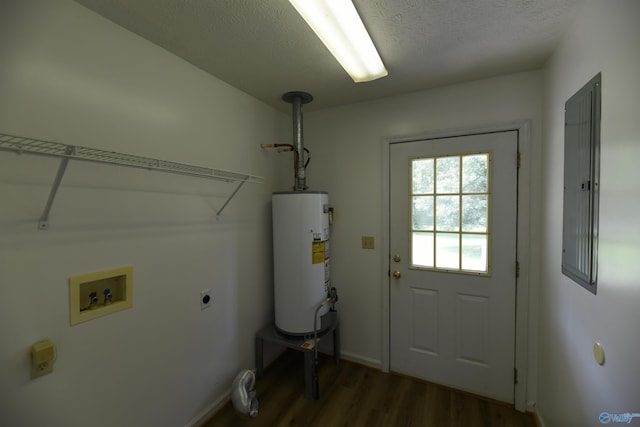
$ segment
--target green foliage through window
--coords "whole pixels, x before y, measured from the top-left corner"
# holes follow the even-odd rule
[[[489,273],[488,251],[489,245],[489,208],[490,204],[489,183],[490,153],[475,153],[466,155],[450,155],[439,157],[412,159],[411,164],[411,183],[412,265],[419,268],[428,268],[479,273]]]

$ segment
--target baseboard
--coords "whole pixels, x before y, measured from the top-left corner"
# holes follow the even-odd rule
[[[208,405],[188,422],[184,427],[197,427],[201,425],[213,416],[215,412],[227,403],[230,399],[230,391],[228,391]],[[381,370],[382,364],[380,360],[365,357],[355,354],[346,352],[341,352],[340,357],[342,359],[359,364]],[[284,353],[284,349],[279,355],[269,362],[267,368],[280,356]]]
[[[534,403],[533,408],[529,413],[533,416],[532,417],[537,427],[546,427],[546,425],[543,418],[538,409],[536,405]]]
[[[381,370],[382,368],[382,363],[380,360],[371,358],[364,357],[356,354],[345,352],[340,352],[340,358],[349,361],[357,363],[363,365]]]
[[[197,427],[201,425],[206,421],[212,417],[218,409],[225,405],[230,399],[230,391],[226,391],[222,396],[215,400],[206,407],[201,411],[186,424],[185,427]]]
[[[208,405],[188,422],[184,427],[197,427],[203,424],[213,416],[215,412],[231,400],[231,390],[227,390],[224,394]],[[284,354],[287,349],[283,348],[273,354],[275,355],[266,360],[264,369],[266,370],[280,357]]]

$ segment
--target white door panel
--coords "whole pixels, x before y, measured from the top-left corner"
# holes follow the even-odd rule
[[[399,275],[398,279],[390,276],[390,365],[392,370],[507,402],[514,402],[515,279],[517,208],[517,131],[484,134],[390,144],[390,228],[391,270]],[[483,251],[483,245],[461,248],[462,243],[450,247],[436,244],[437,237],[428,240],[427,250],[412,242],[412,236],[430,233],[416,233],[412,212],[415,193],[412,189],[412,159],[435,158],[460,155],[461,163],[472,153],[486,153],[488,160],[488,236],[479,236],[487,242],[486,253],[474,255],[474,251]],[[412,254],[412,250],[422,252],[428,258],[436,252],[434,265],[463,265],[455,257],[463,258],[466,249],[487,266],[488,272],[442,271],[412,265],[412,259],[422,259],[424,255]],[[433,208],[435,222],[432,236],[446,236],[451,242],[466,242],[461,225],[458,233],[438,233],[438,224],[447,209]],[[459,195],[442,197],[456,201],[459,197],[457,216],[463,216],[464,196],[461,189]],[[446,254],[452,249],[452,262],[437,261]],[[434,203],[438,205],[438,194],[434,194]],[[392,259],[398,254],[398,262]]]

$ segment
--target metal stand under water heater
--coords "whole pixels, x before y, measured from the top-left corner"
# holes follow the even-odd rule
[[[295,336],[316,335],[338,320],[333,306],[337,300],[337,293],[331,285],[330,274],[330,211],[327,192],[319,191],[307,191],[305,171],[308,161],[305,157],[305,151],[302,138],[302,105],[312,101],[313,97],[309,93],[299,92],[290,92],[283,95],[283,100],[292,104],[294,131],[294,144],[290,148],[294,153],[295,184],[292,191],[277,192],[272,194],[275,305],[275,325],[277,330],[283,334]]]

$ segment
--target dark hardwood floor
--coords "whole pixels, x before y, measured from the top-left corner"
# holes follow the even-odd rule
[[[289,350],[266,370],[264,377],[257,382],[257,397],[259,401],[259,412],[256,418],[246,417],[236,412],[230,401],[200,427],[230,427],[321,426],[325,427],[344,426],[388,427],[403,426],[442,427],[536,427],[530,415],[518,412],[508,405],[490,401],[423,381],[395,374],[386,374],[371,368],[345,361],[336,366],[331,358],[325,357],[321,358],[318,371],[320,386],[320,399],[316,401],[304,399],[303,360],[301,353]]]

